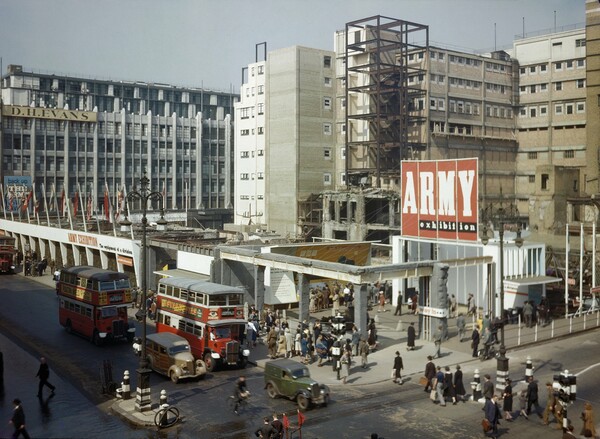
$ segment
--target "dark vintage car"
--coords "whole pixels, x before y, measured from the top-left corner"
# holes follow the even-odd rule
[[[279,359],[266,362],[264,378],[265,382],[265,388],[269,397],[274,398],[282,396],[297,402],[298,407],[302,410],[306,410],[312,405],[320,405],[325,406],[329,403],[330,391],[328,386],[320,384],[310,377],[309,369],[304,365],[293,360],[287,359]]]

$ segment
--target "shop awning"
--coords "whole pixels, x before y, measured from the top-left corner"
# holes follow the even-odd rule
[[[536,285],[553,283],[558,282],[564,282],[561,278],[549,276],[531,276],[527,277],[504,279],[504,284],[511,284],[514,286],[521,286]]]

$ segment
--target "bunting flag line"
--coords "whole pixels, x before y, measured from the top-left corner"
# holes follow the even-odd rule
[[[73,215],[75,219],[77,216],[79,205],[79,194],[77,190],[76,191],[73,200]]]

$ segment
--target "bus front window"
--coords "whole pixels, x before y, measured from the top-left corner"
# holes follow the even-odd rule
[[[231,338],[231,334],[230,329],[229,327],[218,327],[214,328],[214,330],[215,335],[216,339],[226,339]]]
[[[117,310],[118,309],[114,306],[109,306],[111,307],[105,307],[101,309],[101,318],[105,318],[114,317],[118,315]]]

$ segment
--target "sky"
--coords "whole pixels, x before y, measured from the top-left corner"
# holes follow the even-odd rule
[[[468,51],[486,51],[511,47],[515,35],[545,30],[585,23],[585,0],[96,0],[0,0],[0,55],[3,75],[8,64],[22,65],[25,70],[101,79],[140,81],[239,92],[242,68],[255,61],[255,45],[266,41],[268,51],[297,45],[333,51],[335,31],[344,29],[346,23],[377,15],[428,25],[430,44]]]

